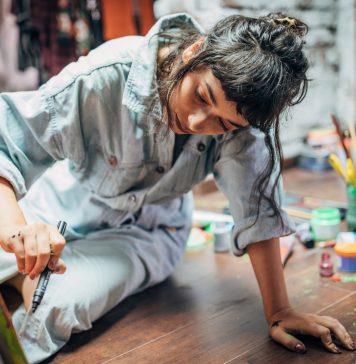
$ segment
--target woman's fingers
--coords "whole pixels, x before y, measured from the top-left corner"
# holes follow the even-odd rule
[[[13,253],[12,248],[11,250],[9,243],[10,245],[10,237],[8,238],[0,238],[0,242],[1,248],[5,251],[9,253]]]
[[[56,256],[60,256],[65,245],[65,240],[58,230],[58,229],[53,226],[51,226],[50,229],[50,237],[51,251],[51,255]]]
[[[56,264],[53,268],[53,273],[60,274],[61,274],[65,273],[66,269],[66,266],[62,259],[59,259],[56,263]]]
[[[46,226],[42,225],[42,226],[38,225],[36,230],[37,250],[37,257],[35,265],[31,272],[29,274],[30,278],[33,279],[39,275],[46,267],[48,263],[50,256],[49,232]]]
[[[23,273],[29,274],[33,269],[35,265],[37,257],[37,251],[36,236],[34,232],[30,231],[25,235],[23,241],[24,239],[25,260],[25,272]]]
[[[0,229],[0,246],[7,252],[15,254],[19,272],[28,274],[31,279],[35,278],[44,270],[47,265],[56,273],[64,273],[66,267],[63,261],[58,261],[65,245],[65,240],[56,227],[47,224],[39,223],[35,223],[30,225],[6,227]]]
[[[25,253],[23,243],[23,238],[21,234],[21,230],[10,236],[9,237],[6,242],[6,245],[10,252],[12,252],[15,254],[18,268],[19,273],[20,272],[24,272],[25,270]]]
[[[341,351],[335,344],[332,339],[330,329],[326,327],[315,322],[308,322],[307,326],[300,331],[304,334],[309,334],[315,337],[320,338],[325,348],[326,348],[330,351],[337,354],[341,353]]]
[[[299,333],[305,335],[311,335],[321,340],[326,349],[333,353],[341,353],[341,350],[337,347],[333,341],[332,335],[333,333],[345,347],[350,350],[355,350],[355,344],[345,328],[338,320],[328,316],[319,316],[315,314],[309,314],[299,313],[292,310],[284,310],[274,315],[270,322],[272,322],[270,329],[270,336],[275,340],[291,350],[303,352],[304,345],[297,339],[288,333]]]
[[[306,348],[304,344],[299,340],[290,334],[285,331],[281,326],[275,326],[270,329],[270,335],[272,339],[284,346],[290,350],[295,352],[304,353],[306,352]]]
[[[338,320],[328,316],[321,316],[315,315],[315,322],[329,329],[343,345],[346,349],[353,350],[355,350],[356,348],[355,344],[345,328]]]
[[[59,233],[58,229],[57,229],[53,227],[50,231],[50,245],[51,257],[48,264],[49,268],[55,273],[59,273],[60,274],[64,273],[65,269],[66,269],[63,261],[62,260],[60,264],[59,262],[59,258],[65,245],[65,240],[63,236]]]

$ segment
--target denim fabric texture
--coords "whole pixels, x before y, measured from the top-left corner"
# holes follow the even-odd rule
[[[131,36],[109,41],[65,68],[35,92],[0,93],[0,174],[12,183],[18,199],[24,198],[43,221],[54,223],[60,218],[69,222],[68,235],[74,239],[93,231],[112,226],[126,213],[136,213],[146,206],[151,206],[153,217],[159,207],[190,191],[194,185],[203,180],[209,173],[213,173],[219,186],[228,198],[235,223],[232,246],[236,255],[243,255],[248,244],[268,238],[286,235],[293,231],[293,226],[286,214],[281,210],[285,224],[284,229],[276,217],[271,216],[271,207],[263,201],[259,218],[253,227],[248,227],[255,217],[249,215],[249,198],[252,184],[265,165],[268,153],[264,143],[264,134],[248,126],[221,136],[191,135],[174,164],[172,159],[175,136],[168,128],[162,119],[162,110],[159,102],[155,72],[158,46],[157,32],[184,24],[202,30],[195,20],[185,14],[175,14],[160,19],[145,37]],[[187,221],[173,212],[157,215],[161,220],[155,223],[165,226],[182,227]]]

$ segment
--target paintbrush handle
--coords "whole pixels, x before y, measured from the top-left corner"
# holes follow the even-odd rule
[[[351,158],[351,155],[349,151],[346,146],[344,139],[344,136],[340,126],[340,124],[335,115],[331,114],[331,116],[332,122],[335,127],[336,131],[338,135],[342,146],[344,150],[345,154],[347,158]]]
[[[354,166],[352,161],[351,158],[348,158],[347,161],[347,172],[348,182],[354,186],[356,187],[356,178]]]
[[[331,155],[330,153],[328,160],[330,164],[337,173],[347,182],[348,182],[348,177],[347,173],[343,167],[342,166],[338,157],[333,153]]]

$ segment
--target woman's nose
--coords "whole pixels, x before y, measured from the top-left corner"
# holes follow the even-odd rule
[[[202,110],[196,110],[195,112],[191,112],[188,116],[188,120],[190,129],[194,130],[201,129],[199,128],[203,123],[204,125],[207,118],[207,114]]]

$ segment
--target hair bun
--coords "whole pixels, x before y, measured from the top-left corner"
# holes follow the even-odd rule
[[[272,23],[276,26],[283,26],[285,27],[293,33],[301,37],[305,36],[308,30],[308,28],[306,24],[299,20],[293,17],[288,16],[282,13],[270,13],[264,18],[268,21]]]

